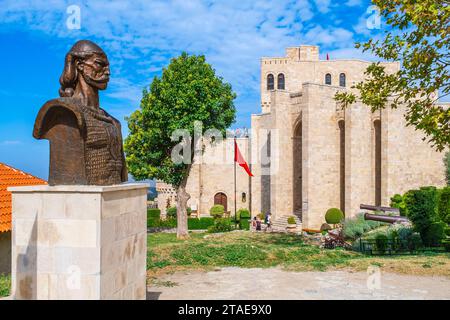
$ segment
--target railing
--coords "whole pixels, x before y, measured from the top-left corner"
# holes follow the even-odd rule
[[[441,252],[445,251],[444,244],[443,246],[442,240],[436,241],[436,244],[432,246],[425,246],[418,242],[414,242],[410,240],[404,240],[396,239],[398,240],[372,239],[359,239],[359,251],[365,254],[374,255],[401,255],[416,254],[422,252]]]

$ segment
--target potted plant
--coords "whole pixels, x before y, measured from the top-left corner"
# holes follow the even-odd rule
[[[288,223],[287,227],[287,231],[290,232],[295,232],[297,228],[297,225],[294,217],[293,216],[289,216],[287,219],[287,223]]]

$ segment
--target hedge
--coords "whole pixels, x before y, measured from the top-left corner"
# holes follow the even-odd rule
[[[203,217],[199,219],[195,218],[188,218],[188,229],[191,230],[204,230],[208,229],[208,227],[213,225],[214,223],[214,218],[210,217]]]
[[[160,218],[160,209],[150,208],[152,209],[148,209],[147,213],[147,217],[152,218]]]
[[[446,187],[442,189],[440,193],[440,197],[438,205],[438,211],[440,219],[447,224],[450,224],[450,187]]]
[[[199,219],[195,218],[188,218],[188,230],[206,230],[210,226],[214,225],[214,219],[209,217],[204,217]],[[148,217],[147,222],[147,227],[152,228],[157,228],[155,227],[164,228],[177,228],[177,220],[174,218],[169,218],[165,220],[158,218]]]

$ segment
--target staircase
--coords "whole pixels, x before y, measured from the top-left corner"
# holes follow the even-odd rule
[[[287,224],[288,226],[287,220],[290,215],[282,215],[272,220],[272,231],[275,232],[287,232],[286,230]],[[297,215],[293,215],[295,219],[297,225],[297,229],[296,232],[301,232],[302,230],[302,224],[298,216]]]

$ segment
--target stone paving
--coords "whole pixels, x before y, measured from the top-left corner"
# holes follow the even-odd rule
[[[377,300],[390,299],[450,299],[450,278],[446,277],[413,276],[388,273],[380,273],[375,269],[368,273],[364,272],[335,271],[329,272],[287,272],[278,268],[264,269],[246,269],[231,267],[209,272],[179,272],[158,278],[157,282],[148,288],[147,299],[155,300],[182,299],[193,299],[197,300],[218,299],[224,300],[231,299],[243,300],[254,299],[258,300],[267,299],[293,300],[304,299],[373,299]]]

